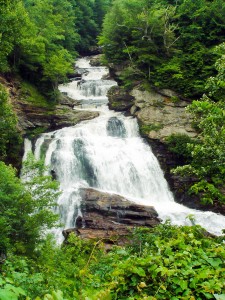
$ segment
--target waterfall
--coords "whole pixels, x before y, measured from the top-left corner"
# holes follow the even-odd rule
[[[110,111],[107,106],[107,91],[117,83],[104,77],[109,73],[106,67],[91,67],[87,58],[82,58],[77,61],[77,69],[81,76],[81,80],[75,80],[65,85],[61,85],[59,89],[73,99],[79,100],[80,105],[74,109],[82,109],[97,110],[101,112],[99,117],[88,121],[84,121],[76,126],[65,128],[49,133],[42,134],[35,143],[35,155],[37,159],[44,155],[46,165],[50,166],[50,171],[54,171],[59,182],[62,193],[58,200],[58,209],[64,228],[74,227],[77,216],[81,215],[80,207],[81,199],[79,189],[85,187],[92,187],[106,192],[119,194],[137,203],[145,205],[154,205],[161,219],[171,219],[172,224],[183,225],[181,224],[192,225],[187,216],[193,215],[196,223],[201,225],[214,234],[221,234],[221,230],[225,227],[225,217],[211,212],[204,212],[188,208],[176,203],[161,170],[158,162],[151,149],[139,135],[138,127],[135,117],[126,117],[121,113]],[[61,230],[55,230],[57,240],[62,240]],[[30,143],[26,141],[26,147],[31,148]]]

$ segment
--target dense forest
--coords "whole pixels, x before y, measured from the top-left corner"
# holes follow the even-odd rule
[[[212,237],[199,226],[187,227],[173,226],[168,222],[152,229],[137,229],[132,232],[123,246],[116,246],[116,236],[110,251],[105,248],[104,241],[85,241],[72,234],[62,246],[56,245],[53,237],[44,235],[45,231],[60,224],[57,216],[54,212],[60,185],[50,176],[46,176],[44,162],[35,160],[31,155],[24,165],[21,180],[18,176],[18,170],[11,165],[18,159],[22,138],[17,126],[17,118],[10,100],[9,92],[3,83],[5,78],[14,78],[35,85],[51,106],[58,102],[58,84],[64,82],[73,71],[74,60],[80,55],[89,55],[99,45],[103,51],[105,64],[123,65],[123,71],[118,82],[127,92],[137,83],[144,88],[156,90],[163,88],[175,90],[181,97],[191,102],[187,109],[194,117],[193,125],[199,135],[194,140],[181,135],[173,135],[167,141],[169,149],[182,157],[185,163],[174,170],[178,175],[195,177],[195,183],[191,186],[190,193],[199,195],[202,202],[223,205],[225,201],[224,187],[225,179],[225,12],[225,4],[223,0],[47,0],[1,0],[0,5],[0,300],[41,299],[47,300],[100,299],[149,299],[225,299],[225,260],[224,237]]]

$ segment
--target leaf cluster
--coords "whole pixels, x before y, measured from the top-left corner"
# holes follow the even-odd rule
[[[225,253],[223,245],[223,239],[208,237],[206,232],[200,226],[188,227],[171,226],[168,222],[153,229],[136,229],[130,237],[130,242],[123,246],[114,246],[111,250],[106,252],[101,241],[93,242],[83,240],[71,234],[68,241],[60,247],[54,244],[52,239],[48,238],[38,250],[36,258],[32,260],[15,256],[9,257],[7,262],[2,269],[1,289],[6,287],[6,282],[10,282],[15,288],[19,288],[30,299],[74,299],[108,300],[121,299],[146,299],[150,300],[159,299],[219,299],[223,299],[225,292],[225,274],[224,269]]]

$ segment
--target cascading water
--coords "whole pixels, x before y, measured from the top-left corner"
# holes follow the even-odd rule
[[[41,153],[45,155],[45,164],[50,166],[59,181],[62,193],[58,200],[58,207],[62,222],[65,228],[74,227],[77,216],[81,215],[80,206],[81,198],[79,189],[83,187],[92,187],[110,193],[120,194],[135,202],[146,205],[153,205],[163,220],[171,219],[172,223],[179,225],[191,223],[187,216],[191,214],[195,217],[195,222],[215,234],[221,234],[221,230],[225,227],[225,217],[211,212],[203,212],[187,208],[174,202],[173,196],[169,189],[158,162],[151,149],[139,135],[137,122],[134,118],[109,110],[106,104],[107,100],[106,93],[111,86],[116,85],[115,81],[102,79],[109,73],[106,67],[91,67],[86,57],[77,61],[77,68],[81,75],[81,80],[75,80],[68,84],[60,86],[60,91],[67,93],[69,97],[80,101],[80,106],[75,109],[101,110],[100,116],[90,121],[84,121],[77,125],[41,135],[35,145],[35,157],[40,159]],[[58,240],[62,241],[61,229],[55,232]],[[31,147],[30,143],[26,141],[26,154]]]

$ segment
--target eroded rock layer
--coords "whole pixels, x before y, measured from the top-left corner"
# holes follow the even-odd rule
[[[67,237],[69,233],[74,232],[83,238],[102,238],[109,239],[116,236],[119,237],[125,236],[129,234],[134,227],[153,227],[160,223],[160,220],[156,211],[153,206],[145,206],[136,204],[121,196],[114,194],[110,194],[89,188],[87,189],[82,189],[82,202],[81,206],[82,214],[82,218],[78,217],[76,224],[78,228],[63,230],[64,237]]]

